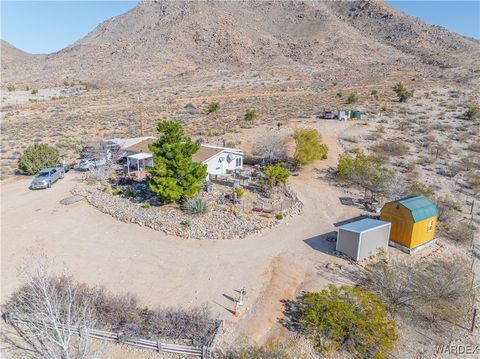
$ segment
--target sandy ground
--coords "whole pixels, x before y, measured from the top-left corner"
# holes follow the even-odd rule
[[[10,106],[23,104],[34,101],[42,101],[49,100],[53,98],[64,97],[68,97],[76,95],[84,91],[84,87],[76,85],[71,87],[57,87],[41,89],[37,89],[38,93],[32,95],[31,90],[27,90],[23,91],[21,90],[11,91],[2,91],[1,96],[1,106]]]
[[[260,343],[278,329],[278,319],[282,313],[281,300],[292,298],[303,281],[308,280],[310,287],[321,287],[336,279],[318,277],[316,267],[329,263],[349,266],[348,262],[329,253],[335,246],[319,236],[334,230],[334,223],[361,214],[359,209],[339,206],[340,190],[316,178],[315,169],[336,165],[339,150],[337,142],[338,134],[348,125],[336,122],[322,122],[319,126],[330,149],[329,158],[303,170],[300,176],[291,178],[291,185],[305,205],[303,215],[290,219],[272,230],[246,239],[229,241],[189,240],[172,237],[150,229],[117,221],[111,217],[98,211],[83,201],[67,206],[61,205],[58,201],[70,195],[69,191],[80,178],[78,174],[70,172],[50,189],[39,191],[28,191],[29,178],[2,182],[1,277],[2,301],[18,286],[17,273],[19,265],[28,254],[42,251],[59,262],[65,263],[76,278],[87,283],[102,285],[115,292],[134,292],[146,306],[153,307],[160,305],[190,306],[208,303],[214,313],[227,321],[223,340],[228,342],[244,335]],[[248,293],[245,307],[239,319],[231,315],[237,291],[246,286]]]

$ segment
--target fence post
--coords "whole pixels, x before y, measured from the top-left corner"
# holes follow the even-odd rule
[[[470,332],[474,332],[476,320],[477,313],[477,309],[475,308],[474,308],[472,321],[471,326]]]
[[[163,350],[162,345],[162,343],[158,341],[157,342],[157,351],[160,352]]]
[[[202,359],[206,359],[208,358],[207,355],[207,348],[206,346],[202,346]]]

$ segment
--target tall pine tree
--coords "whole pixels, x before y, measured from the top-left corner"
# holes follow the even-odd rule
[[[197,194],[202,182],[207,176],[206,165],[192,162],[192,157],[201,146],[190,138],[186,136],[182,127],[179,123],[168,120],[158,122],[157,131],[161,134],[157,141],[150,145],[150,150],[153,155],[154,167],[149,168],[148,184],[151,189],[163,202],[182,201],[195,196]]]

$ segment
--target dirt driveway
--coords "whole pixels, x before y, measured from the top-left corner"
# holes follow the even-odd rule
[[[310,287],[321,287],[333,279],[317,276],[317,265],[333,262],[348,266],[346,261],[326,253],[335,245],[317,237],[334,229],[333,223],[359,215],[359,209],[341,206],[339,202],[340,190],[316,178],[314,167],[304,169],[300,176],[292,178],[292,186],[305,205],[303,215],[290,219],[270,231],[243,240],[205,241],[179,239],[137,225],[120,222],[98,211],[83,201],[67,206],[60,204],[60,200],[70,195],[69,191],[80,178],[78,174],[70,172],[49,190],[28,191],[29,178],[2,183],[1,276],[2,301],[18,284],[16,276],[19,265],[28,253],[41,251],[61,262],[65,263],[76,278],[87,283],[103,285],[114,292],[130,291],[136,294],[144,304],[153,307],[160,305],[185,306],[208,303],[214,312],[227,320],[226,341],[238,335],[246,335],[260,342],[275,325],[282,309],[280,300],[293,297],[299,286],[307,280]],[[337,137],[346,126],[332,122],[319,125],[325,141],[330,145],[329,159],[316,164],[317,169],[336,164],[338,154]],[[242,287],[247,287],[248,295],[244,312],[240,318],[234,318],[229,311],[235,306],[232,299]]]

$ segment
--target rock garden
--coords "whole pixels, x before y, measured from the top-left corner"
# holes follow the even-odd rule
[[[283,222],[286,218],[299,214],[303,205],[297,198],[295,194],[288,186],[284,186],[268,197],[240,187],[235,190],[235,197],[233,188],[225,185],[213,183],[208,191],[201,190],[197,197],[182,204],[169,204],[163,205],[155,194],[149,190],[146,181],[132,181],[128,182],[111,178],[106,184],[89,181],[76,185],[72,190],[72,194],[83,196],[88,202],[99,210],[116,218],[120,221],[133,223],[184,238],[199,239],[238,239],[254,234]]]

